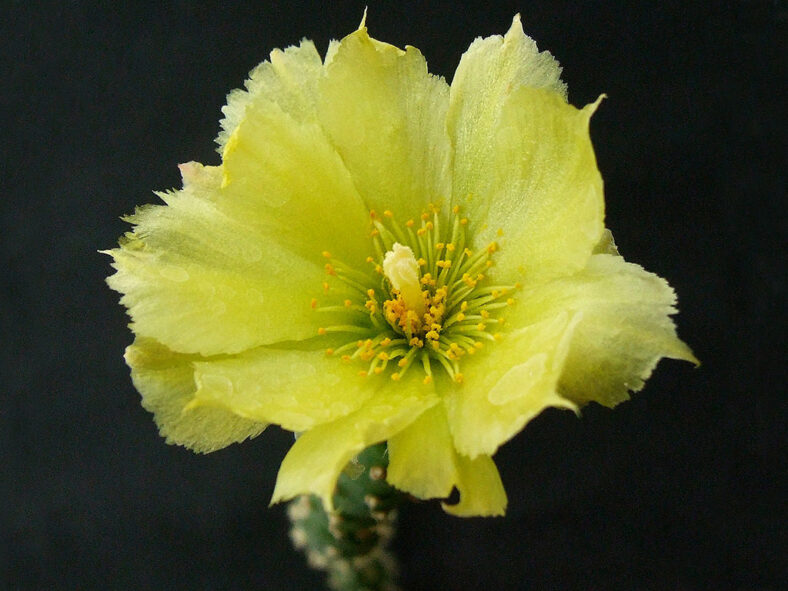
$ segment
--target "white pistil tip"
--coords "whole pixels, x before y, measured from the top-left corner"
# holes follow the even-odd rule
[[[408,308],[414,311],[420,316],[424,314],[425,306],[419,279],[419,266],[411,248],[395,242],[391,250],[385,254],[383,262],[383,271],[393,288],[399,291],[402,298]]]

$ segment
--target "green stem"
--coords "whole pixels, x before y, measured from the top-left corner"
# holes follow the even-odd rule
[[[288,515],[292,524],[290,536],[294,546],[306,553],[307,561],[312,568],[327,571],[329,587],[336,591],[392,591],[398,589],[394,583],[395,562],[385,547],[393,534],[397,508],[404,496],[385,481],[385,473],[388,462],[386,444],[382,443],[365,449],[340,475],[334,497],[334,511],[330,513],[325,510],[322,502],[318,497],[305,495],[295,499],[288,507]]]

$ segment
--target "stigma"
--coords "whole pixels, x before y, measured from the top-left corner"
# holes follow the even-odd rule
[[[385,253],[382,266],[384,275],[391,285],[393,290],[397,291],[405,305],[418,316],[424,315],[425,304],[422,292],[419,274],[419,265],[411,248],[395,242],[390,250]]]
[[[417,221],[410,219],[400,224],[389,209],[380,216],[374,211],[370,211],[372,254],[366,259],[370,267],[362,269],[352,268],[325,251],[327,279],[323,284],[323,298],[311,298],[310,306],[316,311],[338,313],[345,318],[341,323],[319,328],[318,334],[332,339],[337,346],[326,349],[326,354],[339,357],[340,362],[361,364],[360,375],[369,376],[384,374],[397,381],[414,366],[423,369],[425,385],[434,380],[433,368],[438,368],[457,384],[463,381],[460,365],[463,358],[500,339],[505,318],[501,313],[516,302],[511,293],[519,286],[487,285],[486,271],[494,264],[492,259],[500,247],[496,241],[478,246],[467,233],[468,219],[461,216],[458,205],[446,213],[432,203]],[[358,293],[337,302],[332,296],[332,286],[336,282],[344,283],[342,293]]]

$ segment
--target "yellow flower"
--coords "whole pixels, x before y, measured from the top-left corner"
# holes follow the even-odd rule
[[[220,136],[221,166],[181,165],[184,189],[160,194],[165,206],[144,206],[127,219],[135,226],[111,252],[117,272],[107,280],[129,310],[136,339],[126,352],[133,380],[167,440],[206,453],[259,434],[270,423],[301,434],[281,465],[273,501],[315,492],[329,505],[339,472],[362,449],[379,441],[389,442],[389,483],[420,498],[446,498],[456,486],[461,501],[444,509],[458,515],[496,515],[505,512],[506,496],[491,455],[547,406],[576,410],[590,400],[612,407],[640,389],[661,357],[695,360],[690,350],[676,336],[671,318],[676,296],[664,280],[620,258],[603,221],[603,190],[587,128],[598,101],[579,110],[568,104],[557,62],[524,34],[517,16],[507,35],[475,40],[462,58],[452,82],[429,74],[423,56],[413,47],[401,50],[368,37],[366,26],[330,46],[323,61],[310,41],[273,54],[252,72],[245,89],[230,93]]]

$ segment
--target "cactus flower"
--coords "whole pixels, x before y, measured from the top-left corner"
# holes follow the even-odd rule
[[[182,164],[183,189],[158,194],[166,205],[143,206],[126,219],[134,226],[110,252],[116,272],[107,280],[128,310],[136,339],[125,353],[134,383],[167,441],[206,453],[260,434],[270,423],[300,434],[279,469],[273,502],[314,492],[330,507],[338,475],[353,457],[373,443],[388,442],[388,483],[421,498],[447,498],[456,487],[460,501],[444,510],[462,516],[504,514],[507,499],[492,455],[547,406],[576,411],[591,400],[611,408],[641,388],[661,357],[695,361],[690,349],[675,335],[675,294],[665,281],[620,257],[604,224],[603,186],[589,135],[589,121],[600,100],[579,109],[568,103],[558,63],[524,34],[517,16],[506,35],[475,39],[462,58],[451,83],[429,73],[423,55],[412,46],[402,50],[369,37],[365,25],[330,47],[322,60],[311,41],[279,51],[252,71],[244,89],[230,93],[218,139],[221,165]]]

